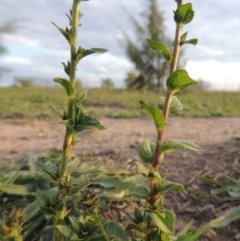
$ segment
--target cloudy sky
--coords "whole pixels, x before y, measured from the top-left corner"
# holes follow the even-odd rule
[[[37,78],[45,84],[52,84],[52,77],[65,77],[62,67],[61,62],[66,62],[69,58],[68,46],[66,41],[51,23],[52,21],[62,28],[68,25],[68,20],[64,14],[68,12],[71,7],[71,0],[40,0],[36,1],[28,0],[0,0],[0,25],[12,20],[17,20],[17,29],[14,33],[1,35],[0,41],[8,50],[6,55],[1,57],[0,66],[11,68],[11,72],[3,75],[0,81],[0,85],[12,84],[15,78]],[[195,13],[195,19],[184,28],[188,33],[189,38],[198,38],[199,42],[197,46],[190,45],[185,47],[186,68],[192,78],[209,81],[214,88],[220,90],[240,90],[240,17],[239,12],[240,4],[239,0],[224,1],[212,0],[191,0]],[[81,3],[81,11],[84,15],[81,20],[82,26],[79,30],[79,44],[85,48],[99,47],[110,49],[107,53],[100,55],[92,55],[83,59],[78,68],[78,76],[84,83],[85,87],[99,86],[103,78],[111,78],[117,87],[123,87],[126,72],[133,69],[133,66],[125,54],[124,50],[119,44],[119,39],[123,38],[120,27],[132,36],[133,29],[124,8],[137,18],[146,6],[146,0],[92,0]],[[172,10],[176,8],[174,0],[159,0],[159,9],[164,11],[166,30],[169,36],[173,38],[175,27]]]

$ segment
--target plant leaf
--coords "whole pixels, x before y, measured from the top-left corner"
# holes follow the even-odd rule
[[[64,67],[64,70],[67,75],[70,76],[70,62],[68,61],[66,65],[64,62],[61,62]]]
[[[106,224],[106,232],[108,236],[111,239],[109,240],[123,241],[127,241],[129,240],[127,235],[123,229],[116,223],[111,221]]]
[[[197,82],[190,78],[186,70],[182,69],[174,72],[168,77],[167,82],[167,88],[169,92],[173,95],[176,93],[180,92],[186,89],[192,85],[195,84],[197,84]]]
[[[113,178],[103,178],[98,180],[97,180],[93,182],[93,184],[97,184],[105,188],[113,188],[128,189],[132,188],[136,185],[132,182],[128,182]]]
[[[152,40],[149,39],[147,40],[151,48],[156,51],[163,55],[165,59],[166,59],[168,63],[171,63],[173,57],[171,53],[167,47],[163,44],[159,42]]]
[[[175,22],[179,25],[183,25],[188,23],[191,22],[194,16],[194,12],[192,8],[192,4],[191,3],[188,3],[181,5],[176,9],[178,10],[174,11],[174,18]]]
[[[104,53],[108,51],[107,49],[100,48],[96,48],[86,49],[79,47],[76,58],[77,63],[78,62],[83,58],[89,55],[96,53]]]
[[[55,108],[51,106],[50,107],[51,109],[60,116],[63,121],[66,117],[66,114],[64,110],[62,110]]]
[[[183,42],[186,40],[188,33],[189,32],[184,32],[186,33],[182,34],[180,42],[182,43]]]
[[[75,133],[80,132],[86,130],[92,130],[97,131],[105,129],[96,118],[93,118],[89,116],[84,116],[84,117],[80,119],[79,123],[76,123],[76,124],[73,129]]]
[[[180,231],[177,235],[177,241],[196,241],[205,231],[207,227],[207,226],[202,227],[198,229],[198,230],[193,233],[190,231],[189,231],[193,223],[193,220],[191,220],[184,228],[184,229]]]
[[[60,123],[65,125],[71,129],[72,130],[74,130],[74,123],[72,119],[67,119],[60,122]]]
[[[190,44],[197,45],[198,41],[198,39],[194,38],[195,39],[191,39],[181,42],[181,45],[186,44]]]
[[[140,185],[138,186],[134,189],[134,190],[129,193],[129,195],[137,198],[142,199],[148,200],[149,198],[150,191],[149,187],[148,187],[144,185]]]
[[[173,211],[167,210],[165,211],[157,212],[153,212],[149,213],[149,215],[152,219],[153,221],[160,229],[161,230],[166,233],[171,234],[174,232],[175,214],[174,215]]]
[[[170,142],[166,142],[161,145],[160,146],[160,151],[161,153],[168,152],[179,149],[184,149],[196,151],[202,151],[201,147],[200,147],[197,145],[191,142],[172,142],[168,141]]]
[[[85,89],[81,91],[77,93],[76,92],[75,99],[76,103],[78,104],[82,102],[83,100],[87,99],[87,89]]]
[[[73,234],[73,233],[69,227],[65,225],[57,225],[55,226],[62,235],[66,238],[70,239]]]
[[[176,114],[180,112],[182,109],[183,111],[183,106],[182,104],[176,96],[172,96],[169,110],[171,114]],[[163,110],[165,101],[165,97],[159,97],[158,101],[157,102],[157,107],[161,110]]]
[[[35,217],[36,213],[40,210],[40,206],[39,208],[38,204],[36,200],[35,201],[29,204],[23,211],[23,216],[24,214],[29,221],[34,215]]]
[[[137,173],[141,174],[146,177],[147,177],[149,173],[149,169],[142,163],[141,162],[137,162],[136,164],[137,168]]]
[[[140,158],[146,163],[152,163],[155,150],[156,146],[156,143],[153,142],[148,140],[145,140],[141,145],[138,153],[139,153]]]
[[[52,21],[52,23],[62,34],[66,39],[71,46],[73,43],[73,38],[70,33],[63,29],[59,27],[54,23]]]
[[[219,228],[227,226],[229,224],[235,220],[240,219],[240,206],[238,207],[229,209],[225,214],[217,218],[210,221],[209,224],[211,228]]]
[[[70,81],[67,80],[62,78],[55,78],[53,79],[55,83],[56,82],[62,85],[66,92],[68,96],[72,96],[74,93],[74,88],[70,82]]]
[[[161,111],[157,108],[153,106],[151,106],[142,101],[140,101],[141,107],[147,111],[152,117],[154,121],[155,125],[158,131],[159,130],[163,130],[165,126],[165,119]]]
[[[173,190],[178,190],[182,192],[186,192],[184,186],[181,184],[168,181],[164,181],[162,186],[158,187],[158,193],[161,195],[163,195],[167,193],[168,191]]]
[[[10,184],[0,183],[0,191],[4,192],[8,194],[19,195],[25,195],[29,194],[27,187],[23,186],[24,185],[20,185]]]

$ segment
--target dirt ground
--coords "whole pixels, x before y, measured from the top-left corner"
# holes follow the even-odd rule
[[[194,142],[203,148],[204,152],[179,151],[167,155],[161,167],[161,170],[168,180],[186,184],[188,195],[181,195],[177,192],[173,192],[167,196],[165,203],[168,209],[174,209],[178,221],[177,229],[181,229],[188,222],[193,219],[196,227],[199,227],[219,215],[230,206],[239,205],[239,203],[220,203],[216,201],[210,193],[210,188],[198,180],[197,176],[207,176],[217,179],[233,173],[234,167],[239,167],[240,158],[239,153],[239,148],[234,145],[232,137],[240,137],[240,117],[232,118],[211,118],[207,119],[199,118],[171,118],[169,122],[165,137],[166,140],[182,141],[181,140]],[[139,160],[138,153],[138,149],[142,141],[146,139],[155,140],[155,130],[152,122],[149,118],[129,119],[117,119],[101,118],[100,121],[107,129],[99,132],[83,132],[78,135],[79,143],[72,149],[75,153],[93,158],[100,156],[104,158],[107,165],[129,169],[135,172],[135,167],[134,163]],[[0,159],[1,163],[16,160],[26,153],[33,154],[50,149],[54,147],[61,148],[65,127],[57,122],[59,120],[46,120],[6,119],[0,121]],[[229,241],[240,240],[240,222],[235,222],[230,226],[223,229],[208,230],[205,235],[201,240],[212,241]]]

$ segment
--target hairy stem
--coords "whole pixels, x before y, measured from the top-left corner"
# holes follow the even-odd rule
[[[70,71],[69,80],[71,83],[74,88],[75,86],[76,80],[76,71],[77,63],[76,59],[77,39],[77,31],[79,24],[80,13],[78,9],[79,9],[79,0],[73,0],[73,2],[71,14],[72,19],[71,24],[71,29],[72,41],[70,45]],[[67,169],[69,158],[72,141],[74,133],[73,132],[69,127],[66,127],[65,137],[64,139],[63,148],[63,152],[61,169],[63,173],[63,177],[67,175]],[[73,113],[74,95],[72,96],[68,96],[68,109],[67,113],[68,119],[73,119]]]
[[[104,228],[98,216],[97,211],[94,215],[96,220],[97,220],[97,224],[100,229],[105,241],[110,241],[110,240],[107,234],[106,233]]]
[[[77,31],[79,24],[80,13],[78,9],[79,9],[79,0],[73,0],[72,10],[72,14],[71,29],[72,33],[71,34],[73,39],[72,43],[70,47],[71,47],[70,67],[70,81],[73,86],[75,86],[75,79],[77,63],[76,58],[77,40]]]
[[[175,38],[174,45],[173,58],[170,68],[170,74],[174,72],[177,68],[178,61],[181,47],[180,42],[181,44],[181,34],[183,26],[181,25],[177,25],[176,28]]]
[[[173,59],[170,66],[170,74],[171,74],[175,71],[176,71],[179,58],[180,51],[181,47],[181,39],[182,27],[181,25],[177,25],[176,28],[175,38],[174,42]],[[165,97],[165,101],[163,111],[165,121],[166,125],[168,120],[170,107],[171,102],[171,98],[172,96],[167,92]],[[163,156],[159,151],[158,144],[156,150],[154,157],[153,163],[153,167],[156,169],[158,169],[160,165],[163,158]],[[162,143],[164,138],[165,128],[164,129],[158,132],[158,134],[157,141],[161,143]],[[183,0],[179,0],[181,1],[178,1],[178,5],[179,7],[182,3],[183,5]]]
[[[170,74],[172,74],[175,70],[176,72],[180,52],[181,46],[181,38],[182,26],[180,25],[176,25],[175,39],[174,42],[173,59],[170,66]],[[152,165],[154,170],[158,170],[163,159],[163,154],[160,153],[159,147],[157,144],[156,147]],[[151,184],[151,190],[150,197],[148,202],[150,206],[150,207],[154,208],[154,204],[156,200],[158,197],[157,185],[156,181],[152,181]],[[168,120],[170,107],[171,101],[171,97],[173,96],[167,92],[166,96],[165,97],[165,101],[163,111],[165,121],[166,125]],[[158,130],[157,143],[163,143],[165,130],[166,126],[163,130],[159,131]],[[178,7],[183,4],[183,0],[178,0],[177,3]],[[152,239],[151,234],[147,236],[147,241],[152,241]],[[150,220],[149,218],[148,227],[149,229],[150,227]]]

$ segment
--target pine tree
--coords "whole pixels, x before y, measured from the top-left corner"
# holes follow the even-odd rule
[[[8,22],[3,25],[0,26],[0,57],[6,53],[7,51],[1,40],[2,35],[8,33],[13,33],[11,32],[15,31],[16,27],[16,21],[10,21],[12,22]],[[9,70],[1,66],[0,67],[0,78],[2,73],[7,71]]]
[[[162,87],[162,81],[166,73],[167,69],[167,64],[163,57],[156,52],[150,49],[146,39],[150,39],[165,43],[171,44],[169,39],[163,31],[164,29],[164,23],[163,12],[159,10],[158,5],[158,0],[149,0],[148,5],[146,9],[139,17],[143,20],[143,24],[139,23],[138,19],[129,14],[130,19],[135,31],[136,36],[135,40],[130,39],[130,37],[123,31],[125,38],[124,43],[124,47],[127,55],[132,62],[135,66],[136,73],[135,74],[136,78],[134,80],[127,77],[125,81],[128,88],[132,88],[141,89],[145,88],[152,89],[156,89],[160,90]],[[134,72],[131,72],[126,74],[132,77]]]

